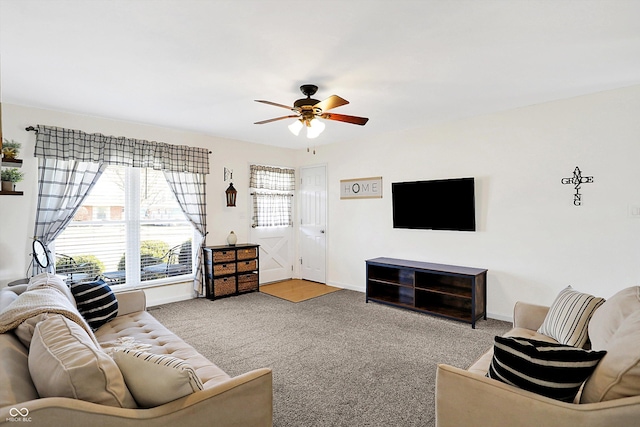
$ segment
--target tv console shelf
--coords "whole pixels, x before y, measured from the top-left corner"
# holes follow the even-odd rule
[[[486,269],[482,269],[381,257],[366,261],[366,302],[372,301],[462,321],[470,323],[474,329],[476,321],[482,318],[486,319]]]

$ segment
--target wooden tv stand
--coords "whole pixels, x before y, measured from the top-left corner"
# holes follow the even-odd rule
[[[382,257],[366,260],[366,302],[372,301],[471,323],[473,329],[476,321],[482,318],[486,319],[486,269],[438,264]]]

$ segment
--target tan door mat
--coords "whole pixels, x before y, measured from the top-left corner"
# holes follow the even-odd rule
[[[309,281],[297,279],[293,279],[261,286],[260,287],[259,291],[273,296],[284,299],[291,302],[299,302],[341,290],[341,288],[332,287],[327,285]]]

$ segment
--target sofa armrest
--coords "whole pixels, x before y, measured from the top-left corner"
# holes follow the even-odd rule
[[[143,290],[131,290],[129,291],[116,292],[115,294],[118,301],[118,316],[120,316],[146,310],[146,296]]]
[[[582,427],[625,426],[637,425],[640,414],[640,396],[631,397],[604,402],[585,404],[565,403],[510,386],[495,380],[447,365],[438,365],[436,377],[436,427],[456,427],[463,426],[486,427],[538,427],[542,425],[552,427],[562,427],[577,425]]]
[[[525,302],[517,301],[514,307],[513,326],[516,327],[537,331],[542,324],[549,310],[549,307],[526,303]]]
[[[112,407],[69,398],[43,398],[21,403],[15,407],[28,411],[28,416],[33,425],[43,425],[58,427],[112,426],[125,427],[153,427],[162,426],[199,427],[205,426],[218,427],[271,427],[273,413],[272,390],[272,370],[265,368],[260,368],[230,379],[205,390],[199,391],[160,406],[148,409],[129,409]],[[11,407],[2,407],[0,411],[0,426],[11,426]]]

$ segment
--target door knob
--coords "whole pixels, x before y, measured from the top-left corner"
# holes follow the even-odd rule
[[[325,232],[324,228],[323,230],[320,230],[321,235],[322,234],[326,233]]]

